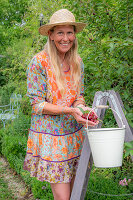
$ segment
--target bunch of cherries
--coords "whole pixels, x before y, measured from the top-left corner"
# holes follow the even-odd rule
[[[88,121],[89,120],[95,123],[98,121],[98,118],[93,111],[89,112],[91,111],[86,110],[86,111],[83,112],[82,118],[87,119],[87,118],[88,116]],[[88,114],[90,112],[89,116],[88,115]]]
[[[98,116],[96,116],[96,114],[94,113],[94,111],[85,110],[85,111],[81,107],[78,107],[80,109],[83,114],[82,114],[82,118],[87,119],[93,122],[96,123],[97,121],[102,121],[98,118]],[[90,113],[90,114],[89,113]],[[89,114],[89,115],[88,115]]]

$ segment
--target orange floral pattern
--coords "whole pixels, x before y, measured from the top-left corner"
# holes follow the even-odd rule
[[[53,182],[69,182],[76,171],[78,164],[78,160],[80,156],[85,132],[81,124],[77,123],[73,116],[69,115],[46,115],[42,114],[43,107],[45,106],[45,101],[56,105],[71,106],[76,100],[80,100],[84,101],[83,94],[84,90],[83,71],[83,64],[81,59],[81,92],[78,96],[78,91],[73,87],[73,83],[70,78],[70,69],[68,72],[64,72],[65,91],[63,98],[56,83],[54,71],[51,66],[49,62],[49,57],[43,50],[33,58],[27,70],[27,83],[28,87],[27,94],[30,99],[32,108],[31,125],[28,138],[27,145],[27,152],[24,163],[24,169],[30,171],[31,175],[38,178],[38,180]],[[67,168],[67,173],[63,171]],[[59,173],[54,174],[55,171]]]
[[[30,150],[33,146],[33,140],[29,138],[27,142],[27,145]]]

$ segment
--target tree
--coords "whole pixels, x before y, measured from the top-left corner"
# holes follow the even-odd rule
[[[120,93],[121,97],[125,103],[126,109],[130,115],[132,104],[132,90],[131,92],[132,84],[132,75],[131,71],[132,61],[132,46],[133,42],[132,37],[132,0],[122,0],[124,1],[116,0],[92,0],[88,1],[82,0],[73,1],[67,0],[43,1],[39,0],[37,1],[33,0],[13,1],[3,0],[1,3],[2,11],[0,14],[1,21],[0,28],[2,30],[1,37],[2,50],[0,54],[6,56],[1,58],[1,64],[0,75],[1,85],[10,83],[11,82],[15,82],[15,86],[18,83],[22,85],[26,84],[26,70],[27,66],[34,54],[42,49],[47,38],[42,36],[38,32],[40,15],[42,12],[44,16],[43,23],[47,23],[52,13],[57,10],[62,8],[66,8],[73,12],[77,21],[81,21],[87,23],[87,25],[83,32],[77,35],[79,42],[79,53],[83,59],[85,66],[85,93],[86,101],[91,104],[96,91],[101,90],[103,91],[113,89]]]

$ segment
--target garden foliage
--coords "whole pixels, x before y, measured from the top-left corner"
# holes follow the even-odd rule
[[[133,33],[133,20],[132,16],[133,8],[133,4],[131,0],[88,0],[90,1],[80,0],[75,1],[67,0],[56,0],[46,1],[24,0],[21,1],[17,0],[4,0],[0,2],[1,11],[0,14],[0,75],[0,105],[8,104],[12,92],[22,94],[21,110],[21,114],[19,119],[9,123],[5,129],[1,128],[0,133],[0,151],[7,159],[12,167],[22,176],[26,183],[30,185],[35,198],[39,198],[45,200],[50,199],[52,200],[52,196],[49,184],[45,183],[41,183],[35,179],[31,179],[28,172],[23,170],[23,162],[26,151],[26,145],[28,130],[30,122],[30,116],[31,110],[29,100],[26,96],[26,68],[33,56],[42,49],[47,39],[47,37],[39,35],[38,30],[40,23],[40,14],[43,13],[44,17],[42,20],[43,24],[47,23],[52,13],[61,8],[66,8],[73,12],[76,17],[76,21],[81,21],[86,23],[87,25],[83,32],[77,35],[79,43],[79,53],[82,58],[85,65],[85,95],[86,103],[91,106],[96,91],[114,90],[120,94],[125,108],[124,112],[129,123],[133,128],[133,112],[132,107],[133,101],[132,96],[133,80],[133,64],[132,60],[133,48],[132,50],[133,41],[132,37]],[[120,179],[131,178],[131,165],[129,157],[131,154],[131,144],[125,144],[126,153],[123,168],[114,170],[106,170],[100,171],[94,168],[90,178],[89,186],[87,191],[86,200],[97,199],[115,199],[112,197],[100,196],[89,192],[89,187],[93,190],[105,193],[130,193],[133,189],[130,182],[128,186],[124,187],[118,184]],[[113,116],[109,117],[108,113],[104,125],[109,126],[108,121],[113,125],[115,124]],[[130,199],[130,197],[119,197],[119,199]],[[125,170],[127,166],[128,170]]]
[[[132,117],[133,119],[132,108],[133,101],[132,98],[132,92],[133,84],[132,80],[133,76],[132,69],[132,56],[133,52],[132,48],[133,42],[132,38],[133,32],[133,22],[132,13],[133,9],[131,0],[116,1],[112,0],[105,0],[107,1],[99,0],[100,1],[92,0],[88,1],[82,0],[72,1],[68,0],[44,1],[24,0],[20,2],[19,0],[15,1],[10,0],[10,1],[5,0],[0,3],[1,9],[0,17],[1,19],[0,23],[1,37],[0,44],[1,42],[0,55],[0,91],[4,92],[4,96],[7,97],[6,102],[7,102],[11,93],[15,90],[25,96],[26,90],[26,69],[32,57],[38,52],[42,50],[47,38],[38,34],[38,30],[40,23],[40,16],[42,12],[44,16],[43,24],[47,23],[52,13],[61,8],[66,8],[72,11],[75,15],[77,21],[85,22],[87,25],[83,32],[77,35],[79,42],[79,53],[81,56],[85,65],[85,96],[87,105],[91,105],[96,91],[114,90],[118,92],[123,100],[126,111],[126,116],[131,126],[133,126]]]

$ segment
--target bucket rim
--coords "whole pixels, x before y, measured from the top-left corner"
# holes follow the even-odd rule
[[[102,132],[100,131],[104,132],[102,131],[108,131],[121,130],[125,130],[125,127],[120,127],[122,128],[117,127],[115,128],[103,128],[91,129],[93,128],[89,129],[85,128],[87,131],[92,132]]]

